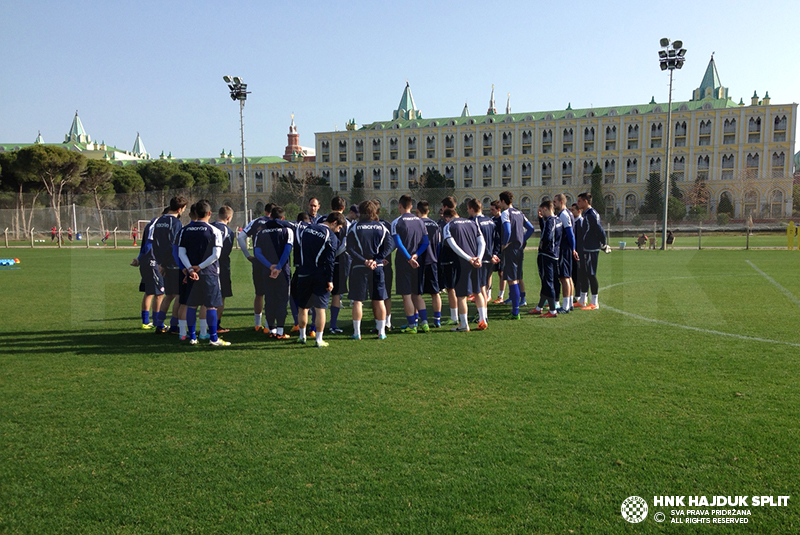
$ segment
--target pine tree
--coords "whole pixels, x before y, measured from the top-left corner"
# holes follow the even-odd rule
[[[605,201],[603,195],[603,173],[599,164],[596,164],[591,175],[591,184],[592,206],[601,215],[605,213]]]
[[[641,213],[656,216],[663,211],[663,184],[660,178],[660,173],[651,173],[647,181],[646,190],[644,198],[644,203],[641,209]]]

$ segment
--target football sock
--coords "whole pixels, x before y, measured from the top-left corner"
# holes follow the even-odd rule
[[[330,307],[331,313],[331,317],[330,328],[333,329],[337,328],[337,323],[338,317],[341,307],[336,307],[332,306]]]
[[[178,325],[179,318],[175,316],[171,316],[170,321],[170,330],[174,330]],[[164,320],[166,317],[166,313],[164,313]]]
[[[519,315],[520,297],[520,293],[518,284],[514,284],[509,286],[509,293],[511,301],[512,309],[512,315]]]
[[[581,306],[585,306],[587,302],[587,293],[585,292],[581,292],[579,300],[579,302]]]
[[[463,328],[464,327],[468,327],[468,314],[459,314],[459,326]]]
[[[284,334],[284,327],[282,326],[277,328],[277,335],[279,336],[283,336]]]
[[[154,314],[156,326],[159,327],[164,328],[164,322],[165,314],[160,311],[156,311]]]
[[[290,298],[290,306],[291,312],[293,317],[294,325],[298,325],[298,308],[297,304],[293,298]]]
[[[191,339],[196,339],[196,330],[197,312],[197,308],[188,307],[186,313],[187,321],[188,334]]]
[[[316,332],[316,341],[318,342],[322,342],[323,340],[323,329],[317,329]]]
[[[388,313],[385,322],[385,327],[390,327],[392,323],[391,322],[392,314],[390,313]]]
[[[262,313],[254,313],[254,318],[255,326],[256,328],[261,326],[262,324]]]
[[[206,328],[210,336],[210,340],[214,342],[218,341],[217,327],[217,309],[212,310],[210,308],[206,313],[206,320],[200,320],[206,324]],[[202,324],[201,327],[202,330]]]
[[[591,304],[595,306],[598,306],[598,296],[597,294],[593,294],[591,297]]]
[[[479,307],[478,310],[479,318],[481,321],[488,322],[488,308],[486,307]]]
[[[187,334],[187,321],[185,320],[179,320],[179,332],[180,336],[186,336]]]
[[[199,319],[198,322],[200,334],[200,336],[205,337],[208,333],[208,324],[207,319]]]
[[[306,338],[306,327],[302,327],[304,328],[300,328],[299,337],[299,338],[304,339]]]
[[[410,316],[406,316],[407,320],[407,324],[409,328],[414,327],[416,327],[416,315],[412,315]]]
[[[436,324],[440,324],[441,322],[441,311],[435,311],[433,316],[434,318],[434,323]]]
[[[418,318],[421,322],[426,323],[427,323],[428,319],[427,309],[423,309],[418,312]]]
[[[572,298],[570,297],[564,297],[563,299],[563,303],[562,307],[564,310],[568,310],[571,308],[572,302]]]
[[[379,335],[385,335],[385,330],[386,320],[375,320],[377,330]]]
[[[142,323],[145,325],[150,323],[149,318],[149,310],[147,311],[142,311],[141,315],[142,319]]]
[[[499,299],[503,300],[504,298],[505,291],[503,290],[498,292],[498,299]]]
[[[526,292],[520,292],[519,296],[520,302],[524,302],[526,298]]]
[[[361,320],[353,320],[353,322],[354,334],[360,337],[361,335]]]
[[[457,322],[458,320],[458,309],[456,308],[451,308],[450,311],[450,316],[452,321]]]

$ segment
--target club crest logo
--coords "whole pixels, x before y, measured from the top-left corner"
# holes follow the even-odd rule
[[[625,520],[631,523],[640,523],[647,517],[648,511],[647,503],[643,498],[636,496],[632,496],[624,500],[621,507],[621,514]]]

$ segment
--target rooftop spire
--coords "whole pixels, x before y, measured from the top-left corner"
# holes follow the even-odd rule
[[[149,156],[141,139],[139,132],[137,132],[136,139],[132,150],[132,154],[143,157],[148,158]]]
[[[34,142],[36,144],[43,144],[44,142],[44,141],[41,135],[41,134],[40,130],[36,139]]]
[[[700,85],[693,93],[692,100],[694,101],[701,100],[705,98],[724,99],[728,98],[728,92],[727,88],[722,87],[712,53],[710,60]]]
[[[461,117],[469,117],[470,115],[468,107],[466,100],[465,103],[464,107],[462,111]]]
[[[91,142],[91,138],[85,131],[81,121],[78,115],[77,109],[69,132],[65,137],[65,143],[73,142],[74,143],[87,143]]]
[[[510,97],[510,91],[507,95],[507,99],[506,114],[511,114]]]
[[[490,100],[489,107],[487,111],[487,115],[496,115],[497,113],[495,105],[494,90],[494,84],[492,84],[492,87]]]
[[[393,120],[402,119],[416,119],[422,117],[421,111],[417,109],[411,92],[408,80],[406,80],[406,86],[397,109],[393,113]]]

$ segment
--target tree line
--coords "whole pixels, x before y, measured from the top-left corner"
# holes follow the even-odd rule
[[[0,207],[14,209],[13,228],[15,235],[24,234],[30,229],[34,209],[47,205],[52,210],[55,226],[62,229],[61,208],[67,196],[78,199],[81,204],[94,206],[97,211],[101,230],[106,231],[102,209],[125,208],[125,194],[164,191],[174,189],[203,188],[211,192],[219,192],[229,189],[229,179],[227,173],[212,165],[187,162],[180,163],[162,160],[143,161],[133,165],[114,165],[107,161],[90,159],[79,153],[54,145],[37,144],[26,147],[17,151],[0,153]]]

